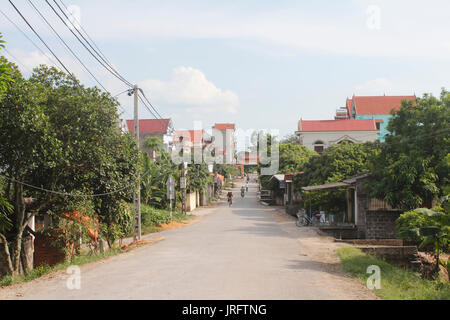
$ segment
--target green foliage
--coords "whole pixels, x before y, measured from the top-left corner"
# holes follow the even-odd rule
[[[439,99],[427,94],[417,100],[417,106],[410,102],[403,101],[401,109],[394,114],[388,125],[389,133],[380,153],[373,162],[370,187],[372,196],[385,200],[393,207],[405,209],[411,209],[422,206],[431,207],[432,201],[446,194],[445,189],[449,186],[450,168],[449,162],[450,144],[450,94],[443,89]]]
[[[143,226],[147,226],[150,225],[154,226],[158,226],[162,224],[166,224],[170,222],[170,215],[169,211],[155,208],[147,205],[141,205],[141,221]]]
[[[124,201],[119,201],[117,211],[114,215],[110,215],[108,223],[104,224],[102,229],[103,235],[107,241],[110,248],[112,248],[115,241],[123,238],[132,233],[133,229],[134,222],[134,218],[132,210],[128,203]]]
[[[281,143],[279,146],[279,173],[293,173],[303,171],[305,167],[308,162],[313,156],[317,156],[317,153],[308,149],[307,147],[292,143]]]
[[[7,84],[12,81],[11,72],[11,67],[9,63],[2,57],[0,57],[0,102],[3,96],[3,95],[7,89]],[[5,46],[5,42],[2,38],[2,34],[0,32],[0,49],[3,49]]]
[[[301,187],[339,182],[348,177],[363,173],[369,171],[370,161],[379,152],[380,144],[376,142],[358,143],[352,143],[344,142],[327,148],[321,155],[311,157],[304,167],[304,174],[295,176],[294,181],[295,190],[301,190]],[[302,196],[305,202],[304,205],[308,207],[311,200],[311,207],[314,209],[321,207],[326,211],[335,213],[344,212],[346,203],[345,196],[345,190],[339,190],[308,192],[302,191]]]
[[[280,142],[280,144],[297,144],[299,143],[299,139],[297,135],[295,134],[290,134],[283,137],[283,138]]]
[[[22,201],[24,196],[31,196],[36,199],[32,209],[37,213],[48,212],[57,217],[62,212],[70,212],[68,199],[80,197],[67,197],[31,188],[17,182],[22,182],[62,193],[68,193],[76,195],[89,194],[102,194],[91,199],[91,205],[96,216],[103,225],[113,224],[121,218],[120,205],[121,201],[130,199],[135,186],[136,173],[138,168],[138,149],[132,135],[122,135],[117,128],[118,117],[116,107],[117,101],[107,94],[94,87],[87,88],[80,84],[78,80],[55,69],[40,65],[33,73],[29,79],[24,79],[15,66],[10,67],[12,80],[8,84],[0,108],[0,166],[12,183],[12,188],[7,187],[5,196],[14,206],[13,220],[16,240],[20,238],[26,218]],[[14,262],[19,262],[21,257],[14,255]],[[14,268],[19,271],[19,264],[15,263]]]
[[[380,259],[363,253],[358,249],[350,247],[337,249],[337,253],[341,260],[342,266],[345,271],[362,280],[365,284],[368,278],[371,274],[367,273],[367,268],[372,265],[376,265],[380,267],[381,271],[381,289],[374,289],[374,293],[380,297],[387,300],[446,300],[450,299],[450,284],[437,281],[431,281],[422,279],[412,272],[398,268]]]
[[[236,167],[234,165],[228,164],[216,164],[216,172],[222,175],[227,179],[231,179],[229,178],[233,175],[237,175],[238,172]]]
[[[448,245],[450,242],[450,212],[446,212],[440,206],[432,209],[422,208],[418,208],[404,213],[396,220],[396,229],[400,238],[413,242],[422,248],[428,245],[433,246],[435,251],[438,246],[448,252],[449,248]]]
[[[147,147],[151,150],[156,150],[159,156],[154,163],[146,152],[141,152],[141,201],[146,204],[154,206],[158,208],[166,208],[168,204],[166,185],[169,176],[173,176],[174,180],[179,182],[179,175],[180,173],[177,166],[173,163],[168,155],[164,150],[162,146],[162,139],[153,137],[147,139],[144,144]]]
[[[187,179],[188,183],[187,187],[190,192],[199,191],[205,190],[208,185],[212,183],[212,178],[208,169],[208,166],[204,163],[200,164],[189,164],[187,170]]]
[[[0,197],[0,233],[4,234],[10,230],[13,226],[13,224],[10,218],[10,216],[13,210],[13,207],[6,199],[1,196]]]

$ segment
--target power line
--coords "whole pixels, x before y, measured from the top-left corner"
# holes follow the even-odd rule
[[[152,104],[146,96],[143,90],[141,88],[140,90],[142,94],[145,99],[156,113],[157,113],[160,118],[163,118]]]
[[[96,55],[92,53],[92,52],[84,43],[73,31],[63,18],[59,15],[55,8],[47,1],[49,0],[45,0],[46,2],[57,16],[69,30],[77,39],[90,54],[108,71],[114,76],[118,79],[123,82],[127,85],[131,87],[132,86],[130,82],[129,82],[119,75],[118,75],[112,71],[101,61],[100,61]]]
[[[99,85],[107,92],[109,92],[88,68],[75,53],[70,47],[62,38],[49,22],[42,14],[39,10],[33,3],[31,0],[28,0],[29,4],[32,6],[42,19],[55,34],[59,39],[65,46],[69,51],[77,60],[83,67]]]
[[[111,64],[107,58],[102,52],[89,35],[75,16],[71,15],[72,16],[73,16],[75,21],[76,21],[78,25],[84,32],[88,38],[102,55],[104,59],[108,62],[109,65],[111,65]],[[68,13],[68,8],[64,3],[62,0],[60,0],[60,2],[65,8]]]
[[[44,52],[28,35],[15,23],[1,10],[0,11],[0,12],[10,23],[14,25],[16,29],[24,35],[44,56],[48,58],[55,67],[59,68],[57,64],[58,63],[55,63],[53,59]]]
[[[21,17],[33,32],[47,48],[62,66],[66,71],[69,75],[73,77],[73,75],[68,69],[51,49],[38,33],[35,30],[14,4],[12,1],[13,0],[8,0],[11,5],[13,6],[16,11]]]
[[[79,30],[79,29],[71,20],[64,11],[58,4],[55,0],[53,1],[65,17],[74,28],[76,31],[83,39],[89,46],[103,61],[106,65],[124,81],[128,83],[129,86],[132,86],[130,82],[128,81],[122,76],[120,74],[112,65],[103,53],[99,53],[100,49],[96,46],[94,41],[90,38],[86,31],[83,28],[78,20],[72,15],[71,16],[76,20],[79,27],[83,30],[86,35],[90,40],[90,41],[87,40]],[[90,42],[92,42],[94,45],[99,51],[98,51],[92,46]],[[66,9],[67,10],[68,10],[66,6],[60,1]]]
[[[97,194],[85,194],[69,193],[61,192],[36,186],[11,178],[3,174],[0,174],[0,176],[12,182],[21,184],[30,188],[36,189],[44,192],[51,193],[63,196],[78,197],[98,197],[110,195],[124,190],[132,187],[136,185],[136,181],[118,189],[114,190],[110,192]],[[148,169],[145,173],[141,175],[141,178],[149,174],[151,170],[152,169]]]
[[[144,100],[142,99],[140,95],[138,95],[138,97],[139,99],[146,108],[153,116],[155,119],[160,120],[152,111],[148,106]]]

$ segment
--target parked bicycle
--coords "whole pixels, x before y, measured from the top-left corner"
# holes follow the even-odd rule
[[[308,215],[305,209],[300,209],[297,213],[298,220],[296,222],[297,227],[307,226],[311,226],[314,225],[319,222],[319,219],[314,215],[311,217]]]

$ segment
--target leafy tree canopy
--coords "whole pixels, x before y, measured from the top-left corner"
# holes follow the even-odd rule
[[[382,150],[373,162],[370,187],[372,195],[385,200],[394,207],[405,209],[411,209],[422,206],[431,207],[432,201],[445,194],[445,188],[448,190],[450,170],[449,158],[450,148],[450,93],[443,89],[440,98],[425,94],[422,98],[418,98],[416,103],[403,101],[401,109],[394,114],[388,125],[389,132],[383,145]]]

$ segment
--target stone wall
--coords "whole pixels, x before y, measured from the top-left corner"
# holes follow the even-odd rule
[[[394,211],[366,211],[366,239],[396,239],[395,223],[396,219],[400,216],[400,212]]]

